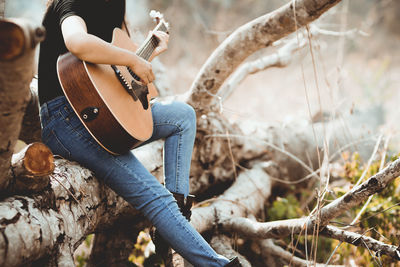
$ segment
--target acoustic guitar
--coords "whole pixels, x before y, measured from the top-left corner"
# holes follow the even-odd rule
[[[153,130],[153,124],[150,100],[158,95],[157,91],[153,84],[144,85],[140,82],[140,78],[129,67],[101,64],[94,64],[80,60],[69,52],[58,57],[57,65],[57,73],[63,91],[74,111],[92,136],[104,149],[113,154],[123,154],[139,145],[151,137]],[[158,45],[159,41],[154,35],[147,38],[139,48],[131,39],[126,32],[118,28],[114,28],[111,44],[134,52],[139,56],[147,60]],[[150,14],[157,19],[158,24],[153,30],[168,32],[168,25],[157,11],[156,14]]]

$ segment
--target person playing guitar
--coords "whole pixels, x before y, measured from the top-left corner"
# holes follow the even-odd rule
[[[108,64],[107,71],[111,70],[116,81],[120,72],[111,66],[123,66],[137,79],[141,89],[134,92],[129,83],[122,86],[122,91],[130,101],[140,104],[146,110],[147,89],[155,79],[150,61],[155,57],[166,50],[169,38],[166,32],[159,30],[152,32],[158,42],[156,47],[148,57],[142,57],[131,50],[112,44],[115,27],[126,31],[125,16],[125,0],[50,0],[42,22],[46,30],[46,39],[40,44],[38,77],[42,140],[51,149],[54,154],[79,163],[89,169],[108,186],[146,216],[157,229],[158,237],[167,241],[171,247],[195,266],[241,266],[237,258],[230,260],[214,251],[199,233],[192,226],[182,212],[189,218],[190,208],[187,199],[189,195],[189,176],[190,164],[196,131],[196,116],[193,107],[181,102],[161,103],[155,102],[151,107],[152,131],[148,139],[141,137],[139,146],[165,137],[164,152],[164,165],[165,187],[139,162],[131,151],[129,145],[126,151],[113,151],[102,145],[108,137],[102,140],[89,127],[90,122],[100,121],[106,109],[88,105],[82,111],[69,102],[70,98],[83,96],[88,88],[78,83],[74,84],[77,90],[67,98],[57,70],[57,59],[66,53],[70,53],[79,60],[93,67]],[[106,97],[100,92],[97,97],[107,103]],[[94,81],[96,88],[105,82]],[[115,115],[112,107],[108,114]],[[107,125],[103,125],[104,131],[107,131]],[[112,136],[118,140],[120,136]]]

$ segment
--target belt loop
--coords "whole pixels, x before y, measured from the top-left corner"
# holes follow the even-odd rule
[[[40,110],[41,110],[40,114],[41,112],[45,117],[46,121],[49,117],[49,113],[47,103],[45,103],[41,106]]]

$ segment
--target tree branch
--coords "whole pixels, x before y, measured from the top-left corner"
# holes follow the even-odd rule
[[[238,252],[234,250],[231,244],[232,243],[230,238],[224,235],[214,235],[210,242],[210,245],[214,248],[216,252],[230,259],[236,256],[238,257],[240,262],[243,267],[250,267],[252,266],[250,262],[243,256],[238,253]]]
[[[322,207],[319,213],[321,216],[311,215],[305,218],[259,223],[246,218],[229,218],[220,222],[223,229],[230,231],[234,231],[253,238],[262,238],[281,237],[293,234],[299,234],[307,225],[308,231],[312,231],[314,223],[318,220],[321,229],[328,224],[331,219],[335,218],[344,212],[364,201],[371,195],[379,192],[385,188],[389,183],[400,175],[400,159],[398,159],[391,163],[384,169],[371,177],[366,181],[324,207]]]
[[[341,241],[351,244],[351,245],[364,247],[368,249],[377,253],[377,255],[387,255],[400,262],[400,248],[393,245],[386,244],[380,241],[374,239],[370,237],[360,234],[348,231],[329,225],[327,225],[321,232],[322,235]]]
[[[191,222],[199,232],[203,232],[210,230],[220,222],[232,217],[243,217],[249,214],[256,214],[264,207],[264,203],[271,193],[271,182],[268,174],[263,169],[263,165],[261,164],[256,165],[250,170],[240,173],[233,185],[218,197],[198,204],[199,208],[194,208],[192,213]],[[202,205],[208,205],[203,208]]]
[[[249,55],[262,48],[270,46],[272,43],[280,39],[315,20],[326,11],[341,1],[339,0],[300,0],[296,1],[292,1],[278,9],[268,14],[259,17],[240,27],[235,31],[215,50],[202,67],[195,79],[190,90],[190,96],[188,103],[201,110],[207,109],[210,102],[217,93],[219,88],[226,79]],[[293,3],[297,4],[294,11]]]
[[[253,61],[245,63],[239,66],[239,67],[224,84],[218,92],[219,96],[221,97],[221,101],[223,101],[229,97],[233,91],[249,74],[253,74],[260,71],[273,67],[277,67],[282,68],[288,66],[290,63],[294,54],[295,53],[306,46],[307,42],[308,42],[306,38],[301,37],[299,41],[295,38],[290,40],[274,54],[268,55]]]
[[[229,232],[234,232],[245,238],[254,239],[281,238],[293,234],[299,234],[304,230],[308,220],[305,218],[267,222],[256,222],[253,220],[246,218],[231,218],[220,223],[222,229]],[[343,230],[333,226],[327,225],[321,232],[322,235],[346,242],[353,245],[367,247],[371,250],[391,257],[397,260],[400,260],[400,249],[395,246],[386,244],[366,236],[348,231]]]
[[[253,220],[246,218],[242,217],[240,218],[230,218],[226,220],[220,222],[221,228],[226,231],[238,233],[240,235],[247,238],[257,238],[261,239],[274,238],[279,238],[293,234],[299,234],[305,227],[307,221],[306,218],[273,221],[271,222],[257,222]]]
[[[319,222],[321,226],[327,225],[331,219],[335,218],[341,214],[345,211],[351,208],[356,206],[363,201],[367,200],[369,196],[379,192],[383,190],[386,186],[396,178],[400,176],[400,159],[398,159],[391,163],[385,168],[383,170],[372,176],[367,180],[358,186],[354,187],[348,192],[346,194],[330,203],[321,209],[320,214]]]

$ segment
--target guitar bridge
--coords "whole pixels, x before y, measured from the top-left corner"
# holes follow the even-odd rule
[[[138,99],[138,98],[133,91],[133,89],[126,80],[123,76],[121,72],[115,65],[111,65],[112,68],[119,81],[126,91],[133,97],[134,101],[137,101]]]

